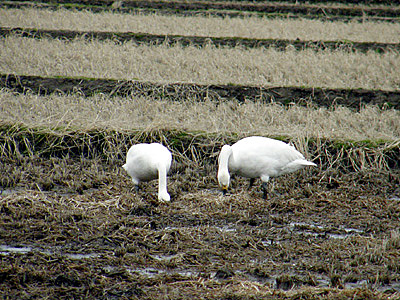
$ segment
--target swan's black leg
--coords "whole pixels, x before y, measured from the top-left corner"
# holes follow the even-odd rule
[[[264,199],[268,199],[268,190],[267,192],[268,186],[268,182],[262,182],[263,193],[263,197]]]
[[[255,178],[250,178],[249,187],[248,185],[248,190],[250,190],[253,185],[255,181]]]

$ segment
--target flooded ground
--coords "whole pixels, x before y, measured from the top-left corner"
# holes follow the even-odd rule
[[[246,179],[234,178],[229,193],[225,196],[218,190],[215,166],[197,169],[193,168],[175,167],[167,182],[172,202],[168,204],[157,204],[157,181],[143,185],[137,194],[128,177],[118,165],[109,165],[96,160],[87,160],[26,158],[18,161],[1,159],[0,224],[0,289],[8,298],[91,299],[173,299],[180,298],[251,299],[256,298],[281,299],[400,299],[400,174],[398,170],[389,172],[375,170],[351,173],[320,169],[306,170],[273,180],[268,200],[263,200],[259,184],[248,191]]]

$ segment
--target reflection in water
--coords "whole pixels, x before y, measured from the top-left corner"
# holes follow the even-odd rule
[[[7,255],[11,253],[19,253],[23,254],[28,253],[32,251],[32,249],[31,247],[27,247],[21,246],[22,247],[14,246],[16,247],[5,245],[0,245],[0,254],[3,255]]]
[[[19,254],[26,254],[31,252],[34,251],[42,254],[49,255],[55,254],[60,252],[59,250],[57,251],[46,250],[38,248],[33,248],[29,246],[16,246],[4,245],[0,245],[0,255]],[[80,259],[95,258],[99,257],[102,254],[98,253],[62,253],[61,256],[64,256],[68,258],[78,260]]]

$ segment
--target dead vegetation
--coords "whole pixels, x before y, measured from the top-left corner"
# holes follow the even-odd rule
[[[364,5],[367,3],[358,3],[361,5],[339,5],[336,2],[332,4],[321,2],[315,5],[306,3],[256,3],[237,1],[193,1],[102,1],[96,1],[78,0],[68,1],[57,1],[57,3],[51,3],[54,1],[20,2],[14,3],[6,1],[1,3],[2,7],[11,8],[19,8],[32,7],[51,10],[62,8],[77,10],[87,10],[97,13],[106,12],[135,13],[139,12],[148,13],[154,13],[171,16],[171,15],[194,16],[214,16],[236,18],[242,18],[250,16],[276,18],[276,17],[322,19],[333,21],[343,20],[347,21],[352,20],[357,20],[361,22],[368,20],[374,20],[394,22],[398,21],[398,6],[394,5],[390,2],[386,3],[381,1],[378,3],[387,5]]]
[[[340,41],[394,43],[400,43],[400,27],[398,23],[380,22],[372,22],[366,21],[361,23],[353,21],[347,22],[336,22],[317,20],[278,18],[273,19],[269,18],[250,17],[242,18],[228,18],[196,16],[188,17],[172,15],[168,16],[157,14],[120,14],[112,12],[106,12],[94,14],[87,11],[74,11],[62,9],[53,11],[39,9],[28,8],[24,9],[0,9],[0,26],[11,27],[62,30],[130,32],[169,35],[175,35],[213,37],[238,37],[258,39],[279,39],[311,41]]]
[[[84,133],[94,130],[123,132],[136,131],[145,131],[160,129],[188,132],[196,132],[203,134],[221,135],[235,133],[241,136],[252,135],[282,136],[292,139],[310,138],[349,141],[380,141],[389,143],[398,141],[400,134],[400,111],[393,109],[388,109],[367,105],[358,111],[340,106],[330,108],[292,105],[286,106],[274,103],[267,104],[261,101],[246,101],[242,103],[235,101],[222,101],[192,98],[170,100],[166,97],[143,97],[138,96],[114,97],[98,94],[91,97],[85,97],[77,93],[62,95],[53,94],[46,96],[40,96],[34,93],[18,94],[5,89],[0,92],[0,117],[2,121],[11,124],[22,124],[30,128],[48,128],[49,133],[76,131]],[[236,131],[240,127],[240,134]]]
[[[204,84],[230,84],[255,85],[267,87],[274,86],[306,86],[338,88],[355,88],[397,90],[400,77],[397,71],[400,67],[400,59],[396,52],[388,52],[381,55],[371,51],[365,54],[326,50],[316,51],[308,49],[300,52],[288,49],[284,52],[272,49],[264,49],[218,48],[214,46],[207,46],[200,49],[192,46],[184,47],[178,45],[170,47],[161,45],[155,46],[136,45],[130,42],[115,46],[114,42],[82,41],[65,42],[58,40],[37,40],[26,38],[8,37],[1,40],[0,50],[4,55],[0,65],[0,72],[4,74],[51,76],[73,76],[95,78],[107,78],[148,81],[161,83],[182,82]]]

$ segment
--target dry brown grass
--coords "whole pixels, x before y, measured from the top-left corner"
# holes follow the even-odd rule
[[[38,40],[16,37],[9,37],[1,40],[0,47],[2,58],[0,65],[0,72],[25,75],[54,76],[70,76],[125,79],[136,79],[155,82],[191,82],[207,84],[236,84],[270,86],[305,86],[339,88],[356,88],[398,90],[400,82],[400,56],[395,52],[380,54],[369,52],[365,54],[326,50],[316,52],[312,50],[298,51],[291,49],[284,52],[271,49],[218,48],[213,46],[207,46],[203,48],[175,46],[137,46],[131,41],[118,46],[111,42],[101,42],[97,41],[87,42],[79,40],[68,42],[57,40]]]
[[[180,102],[174,102],[141,97],[135,98],[110,97],[99,95],[89,98],[85,98],[78,95],[60,96],[54,95],[43,97],[31,94],[24,95],[16,94],[3,90],[0,94],[0,120],[11,123],[22,123],[29,127],[54,128],[64,128],[68,130],[78,130],[89,131],[93,129],[101,129],[121,131],[164,129],[219,134],[237,133],[244,136],[257,134],[275,136],[286,136],[292,138],[308,137],[358,141],[363,140],[378,140],[395,141],[400,138],[400,112],[396,110],[383,110],[372,106],[368,106],[358,112],[342,107],[334,109],[293,106],[287,108],[278,104],[268,104],[249,102],[244,103],[230,102],[216,103],[208,100],[201,102],[188,99]]]
[[[372,42],[395,43],[400,42],[400,24],[385,22],[327,22],[319,20],[293,19],[273,19],[253,17],[238,18],[200,17],[165,16],[154,14],[149,15],[141,14],[121,14],[106,12],[96,14],[84,11],[59,10],[55,11],[28,8],[26,9],[0,9],[0,26],[17,27],[28,27],[46,29],[63,29],[87,31],[114,31],[123,32],[127,31],[157,34],[191,35],[225,37],[234,37],[286,39],[317,40],[347,40],[363,42]]]

